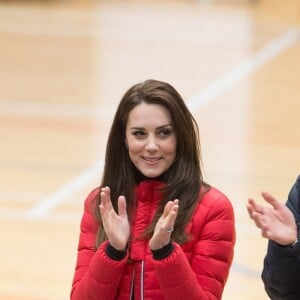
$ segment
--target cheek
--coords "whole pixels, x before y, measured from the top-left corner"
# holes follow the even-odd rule
[[[128,140],[128,147],[129,153],[133,153],[132,154],[139,152],[143,149],[143,143],[140,142],[135,140]]]
[[[176,153],[177,145],[177,141],[174,139],[170,140],[165,146],[165,151],[169,153],[170,155],[174,155],[175,157]]]

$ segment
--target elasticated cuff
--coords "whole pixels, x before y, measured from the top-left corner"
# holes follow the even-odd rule
[[[151,250],[153,255],[153,258],[157,260],[161,260],[167,257],[173,252],[174,248],[173,244],[171,242],[167,244],[167,245],[160,249],[155,250]]]
[[[118,250],[116,249],[108,243],[105,249],[105,252],[108,257],[114,260],[120,261],[125,258],[126,254],[127,254],[127,250],[121,251],[123,250]]]

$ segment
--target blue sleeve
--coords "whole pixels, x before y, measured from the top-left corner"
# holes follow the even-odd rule
[[[262,275],[262,280],[263,280],[265,289],[269,297],[273,300],[293,300],[300,299],[300,241],[294,246],[282,246],[269,239],[267,253],[264,260],[264,265]],[[293,213],[297,222],[298,226],[300,226],[300,177],[299,175],[296,181],[289,193],[286,204]]]

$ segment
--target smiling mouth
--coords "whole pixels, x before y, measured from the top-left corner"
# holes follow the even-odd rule
[[[162,158],[158,157],[152,158],[150,157],[143,157],[143,159],[147,162],[153,163],[157,162]]]

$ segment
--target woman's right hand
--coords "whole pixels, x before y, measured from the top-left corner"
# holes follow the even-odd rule
[[[101,201],[99,207],[103,225],[105,231],[109,242],[111,246],[120,251],[125,250],[127,245],[130,233],[130,228],[126,208],[126,200],[124,196],[119,196],[118,201],[118,212],[115,211],[112,205],[110,195],[110,187],[101,188],[100,197],[101,195]]]

